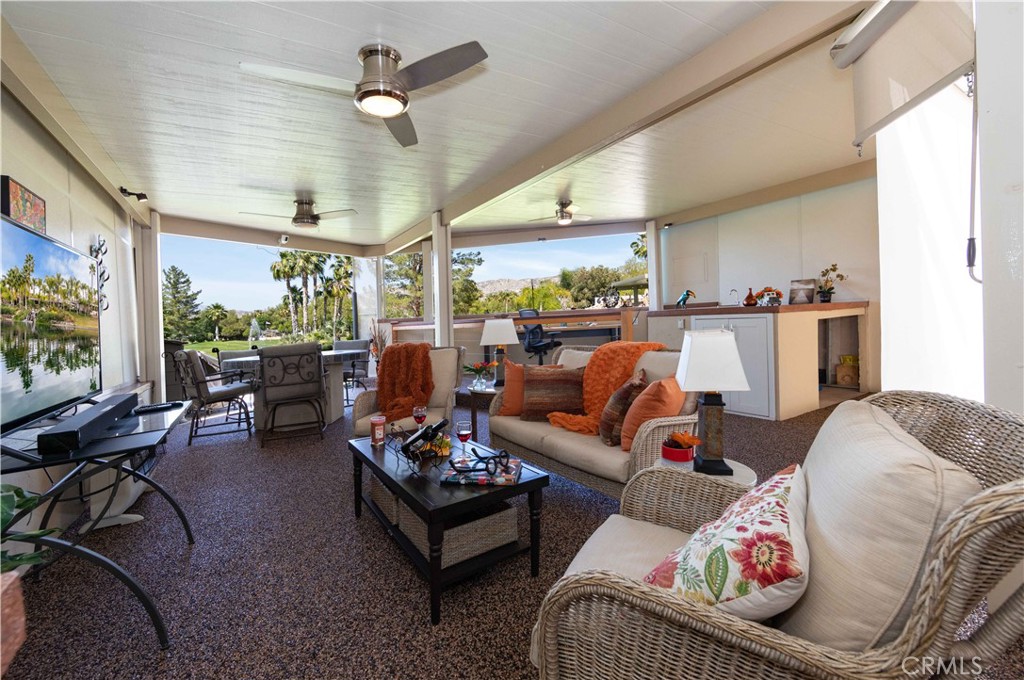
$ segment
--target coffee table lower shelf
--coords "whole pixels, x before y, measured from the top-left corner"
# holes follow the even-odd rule
[[[439,586],[443,589],[455,584],[503,560],[530,550],[530,543],[517,539],[441,569]],[[429,582],[431,571],[429,559],[422,553],[417,545],[401,530],[400,526],[392,523],[375,501],[369,494],[363,494],[363,501],[377,519],[410,559],[414,565]]]

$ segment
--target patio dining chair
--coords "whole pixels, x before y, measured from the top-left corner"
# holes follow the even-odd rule
[[[260,361],[260,388],[263,410],[263,429],[260,441],[261,448],[268,437],[277,438],[308,435],[314,426],[321,439],[326,425],[326,385],[324,364],[319,344],[314,342],[265,347],[258,350]],[[278,423],[278,416],[282,416],[282,422]]]
[[[363,380],[368,377],[368,368],[370,356],[370,340],[345,340],[333,342],[333,350],[361,350],[359,354],[350,359],[346,358],[344,365],[343,379],[345,384],[345,406],[351,406],[353,402],[349,391],[357,385],[365,391],[367,387]]]
[[[195,437],[220,435],[239,429],[244,425],[247,436],[251,436],[253,424],[245,398],[255,390],[253,381],[245,379],[241,371],[220,371],[208,373],[204,366],[203,358],[197,350],[178,350],[173,355],[176,371],[184,389],[186,397],[191,400],[191,417],[188,443],[189,447]],[[222,405],[226,408],[223,421],[214,411],[216,405]],[[201,430],[213,430],[200,434]]]

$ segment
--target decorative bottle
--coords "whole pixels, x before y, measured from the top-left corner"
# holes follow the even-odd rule
[[[752,291],[752,287],[749,287],[747,296],[743,299],[743,305],[748,307],[757,305],[757,300],[755,296]]]

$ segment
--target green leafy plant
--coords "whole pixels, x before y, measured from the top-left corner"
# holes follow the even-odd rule
[[[837,281],[846,281],[849,277],[839,272],[837,263],[833,263],[828,267],[823,269],[820,273],[820,278],[818,288],[818,292],[831,294],[835,292],[834,283]]]
[[[25,510],[31,510],[38,506],[41,501],[40,495],[9,484],[0,484],[0,531],[3,535],[0,542],[11,540],[16,541],[46,536],[58,532],[58,528],[52,528],[16,533],[10,535],[6,534],[16,515]],[[0,551],[0,572],[7,572],[20,566],[37,564],[46,561],[50,555],[49,548],[37,551],[12,555],[6,550]]]

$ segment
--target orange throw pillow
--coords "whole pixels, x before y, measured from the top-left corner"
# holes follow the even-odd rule
[[[524,401],[524,382],[525,371],[523,365],[512,362],[506,358],[504,362],[505,374],[505,386],[503,392],[502,404],[497,413],[500,416],[522,416]],[[563,365],[546,365],[541,368],[550,369],[561,369]]]
[[[633,440],[642,424],[647,421],[654,418],[669,417],[678,415],[683,405],[686,393],[681,390],[674,376],[668,377],[651,383],[633,402],[628,411],[622,426],[622,450],[630,451]]]

